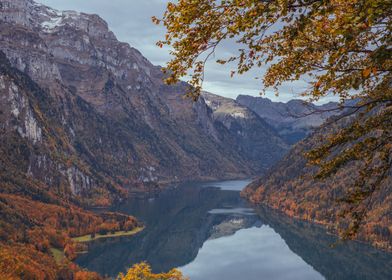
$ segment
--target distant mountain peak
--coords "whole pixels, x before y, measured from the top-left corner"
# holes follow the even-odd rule
[[[338,108],[338,103],[331,102],[321,105],[317,105],[297,99],[291,100],[285,103],[281,102],[274,102],[267,98],[243,95],[239,95],[236,100],[240,104],[247,107],[254,112],[277,130],[280,136],[284,138],[289,144],[293,144],[301,140],[312,132],[314,128],[318,127],[330,117],[339,113],[340,112],[332,109]]]

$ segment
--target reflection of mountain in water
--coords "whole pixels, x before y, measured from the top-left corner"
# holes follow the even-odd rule
[[[172,268],[184,265],[192,261],[196,256],[204,241],[211,237],[214,238],[232,234],[239,229],[250,227],[259,219],[244,208],[244,203],[240,198],[238,192],[228,191],[222,191],[216,188],[185,187],[162,193],[153,200],[137,200],[129,201],[118,207],[117,211],[131,213],[147,224],[146,229],[135,237],[106,241],[96,241],[90,246],[89,253],[78,258],[77,262],[82,266],[98,272],[112,276],[117,275],[118,271],[123,271],[133,263],[144,261],[149,262],[155,271],[166,271]]]
[[[196,257],[204,242],[208,239],[218,239],[225,236],[225,242],[217,242],[225,244],[220,247],[218,256],[223,262],[227,260],[227,254],[233,247],[244,246],[242,255],[237,256],[242,262],[234,262],[234,266],[238,265],[237,270],[246,272],[245,263],[255,263],[253,274],[261,277],[267,277],[263,268],[264,263],[257,264],[257,259],[264,259],[267,263],[272,261],[268,270],[276,276],[281,272],[290,269],[290,265],[279,262],[274,263],[278,254],[296,254],[321,274],[328,279],[387,279],[392,273],[392,255],[381,252],[367,246],[354,242],[348,242],[333,248],[329,247],[336,241],[335,237],[326,234],[324,230],[317,226],[298,221],[270,210],[260,208],[256,210],[257,216],[240,197],[238,192],[220,190],[216,188],[202,188],[195,186],[187,186],[162,193],[156,198],[148,200],[137,199],[123,203],[115,210],[135,215],[146,224],[145,230],[135,236],[103,241],[99,240],[90,245],[89,253],[78,258],[78,263],[84,267],[113,277],[136,262],[145,261],[150,263],[155,272],[166,271],[174,267],[181,267],[192,262],[198,263]],[[270,256],[268,251],[258,250],[255,242],[283,242],[282,237],[292,252],[279,253],[275,251]],[[238,240],[239,234],[238,230],[263,224],[268,224],[279,236],[267,240],[262,236],[269,236],[270,232],[265,231],[270,227],[261,227],[258,232],[252,232],[252,236],[241,234],[246,240]],[[282,245],[275,244],[277,249]],[[220,276],[225,275],[222,270]]]
[[[359,279],[392,279],[392,254],[382,252],[367,245],[356,242],[351,242],[337,243],[336,237],[331,235],[326,234],[324,229],[317,225],[295,220],[289,217],[267,208],[261,208],[256,210],[263,222],[273,228],[285,241],[291,250],[299,256],[327,279],[348,279],[352,280]]]

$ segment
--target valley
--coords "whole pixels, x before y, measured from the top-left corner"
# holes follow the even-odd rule
[[[68,10],[61,11],[31,0],[0,0],[0,279],[99,280],[115,278],[134,264],[147,261],[154,272],[159,273],[177,268],[192,279],[237,279],[246,274],[246,279],[387,279],[392,273],[392,174],[389,168],[383,181],[373,190],[366,214],[354,239],[342,242],[337,236],[353,222],[347,217],[341,218],[343,211],[349,212],[352,206],[341,201],[351,190],[346,187],[361,175],[359,168],[369,163],[359,159],[325,180],[316,180],[317,168],[309,164],[306,153],[319,146],[330,133],[349,126],[351,119],[340,120],[344,105],[336,102],[315,105],[298,99],[282,102],[240,93],[235,99],[205,91],[195,100],[183,96],[193,87],[184,81],[169,85],[164,81],[168,74],[128,43],[120,41],[105,20],[98,15]],[[334,154],[342,154],[359,141],[337,147]],[[356,100],[344,104],[356,104]]]

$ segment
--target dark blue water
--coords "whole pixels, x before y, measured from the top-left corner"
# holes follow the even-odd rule
[[[145,230],[135,236],[106,240],[98,240],[90,244],[89,253],[81,256],[77,260],[79,265],[112,277],[125,270],[133,264],[142,261],[149,262],[156,273],[176,267],[193,280],[221,280],[293,279],[392,279],[392,255],[355,242],[348,242],[336,245],[336,237],[327,234],[323,228],[307,223],[295,220],[266,208],[252,209],[239,195],[239,191],[250,181],[227,181],[223,182],[196,184],[186,184],[180,187],[160,193],[157,197],[148,199],[134,199],[117,206],[114,210],[134,215],[146,224]]]

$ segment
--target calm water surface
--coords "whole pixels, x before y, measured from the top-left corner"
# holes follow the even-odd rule
[[[335,237],[327,234],[321,227],[291,219],[274,211],[265,208],[253,209],[239,196],[239,191],[250,181],[226,181],[200,184],[191,183],[160,193],[157,197],[148,199],[132,199],[117,206],[114,210],[134,215],[146,224],[146,229],[132,237],[125,237],[108,240],[98,240],[90,244],[89,253],[80,256],[77,260],[78,264],[91,270],[113,277],[133,264],[142,261],[149,262],[155,272],[166,271],[176,267],[193,280],[217,280],[302,279],[392,279],[392,255],[374,249],[368,246],[354,242],[349,242],[330,248],[336,242]]]

